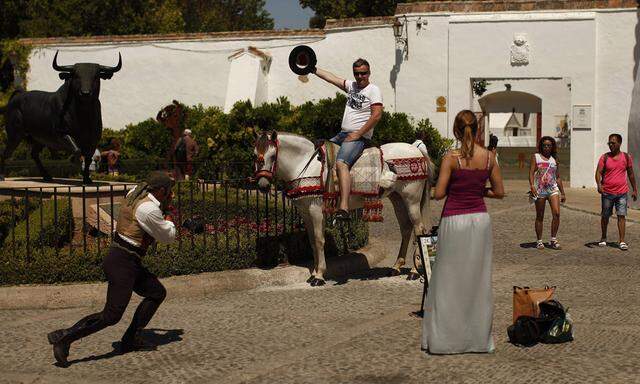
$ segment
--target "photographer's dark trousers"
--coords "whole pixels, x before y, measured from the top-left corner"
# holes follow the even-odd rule
[[[133,292],[145,298],[137,308],[131,323],[122,339],[122,343],[133,343],[136,332],[142,329],[147,325],[166,296],[166,290],[159,280],[141,264],[140,256],[116,243],[112,245],[103,262],[103,269],[107,277],[108,287],[106,302],[103,311],[85,317],[69,329],[68,341],[71,342],[92,334],[119,322],[129,303]]]

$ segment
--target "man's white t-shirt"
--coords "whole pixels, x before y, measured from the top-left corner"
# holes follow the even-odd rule
[[[371,105],[382,105],[383,101],[380,89],[375,85],[370,83],[362,89],[358,87],[356,81],[349,81],[345,80],[345,90],[348,94],[348,97],[343,116],[341,129],[345,132],[353,132],[358,130],[368,121],[371,116]],[[371,139],[373,132],[371,128],[363,137]]]

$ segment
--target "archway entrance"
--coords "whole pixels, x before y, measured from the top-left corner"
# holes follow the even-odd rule
[[[570,94],[570,90],[563,81],[552,79],[519,80],[513,79],[505,80],[505,85],[496,79],[493,86],[495,91],[486,94],[476,100],[481,110],[478,114],[481,125],[485,127],[483,139],[488,142],[489,133],[497,136],[499,140],[499,153],[505,176],[509,178],[524,179],[528,178],[528,165],[530,157],[542,136],[551,136],[555,138],[558,146],[558,151],[561,173],[564,180],[568,180],[570,159],[570,122],[568,117]],[[512,85],[521,88],[538,90],[544,96],[546,101],[544,109],[547,116],[543,116],[543,99],[535,94],[527,92],[511,90]],[[505,87],[508,89],[497,91],[497,87]]]
[[[535,147],[537,142],[542,135],[542,99],[528,92],[506,90],[508,91],[495,92],[482,97],[478,101],[483,114],[486,138],[490,132],[498,137],[502,146],[513,147]]]

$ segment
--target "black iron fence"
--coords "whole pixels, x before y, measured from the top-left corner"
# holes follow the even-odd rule
[[[245,179],[236,180],[183,182],[176,182],[171,212],[178,229],[177,240],[171,244],[158,244],[151,249],[145,261],[157,275],[163,276],[229,269],[285,264],[293,259],[311,257],[311,252],[301,218],[291,200],[281,191],[274,189],[265,194],[258,192]],[[63,186],[5,189],[0,197],[0,284],[33,283],[87,280],[98,280],[102,278],[100,263],[109,246],[116,227],[119,207],[134,184],[116,183],[98,183],[90,186]]]
[[[240,179],[250,171],[251,164],[244,162],[229,162],[222,164],[218,164],[211,161],[196,161],[188,163],[168,162],[164,159],[145,159],[120,159],[117,169],[120,175],[127,175],[132,179],[138,178],[145,175],[154,170],[171,170],[175,167],[186,169],[187,164],[191,167],[192,173],[200,179],[212,180],[235,179]],[[65,178],[78,177],[82,171],[81,163],[72,162],[67,159],[63,160],[49,160],[43,160],[44,166],[53,178]],[[33,175],[39,175],[39,171],[34,161],[29,159],[8,161],[6,167],[6,177],[33,177]],[[102,176],[110,174],[106,163],[102,162],[94,172],[94,178],[99,180]]]

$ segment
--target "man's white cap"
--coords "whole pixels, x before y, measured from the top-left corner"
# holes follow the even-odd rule
[[[182,132],[185,134],[191,135],[192,133],[193,132],[189,129],[186,129]]]

